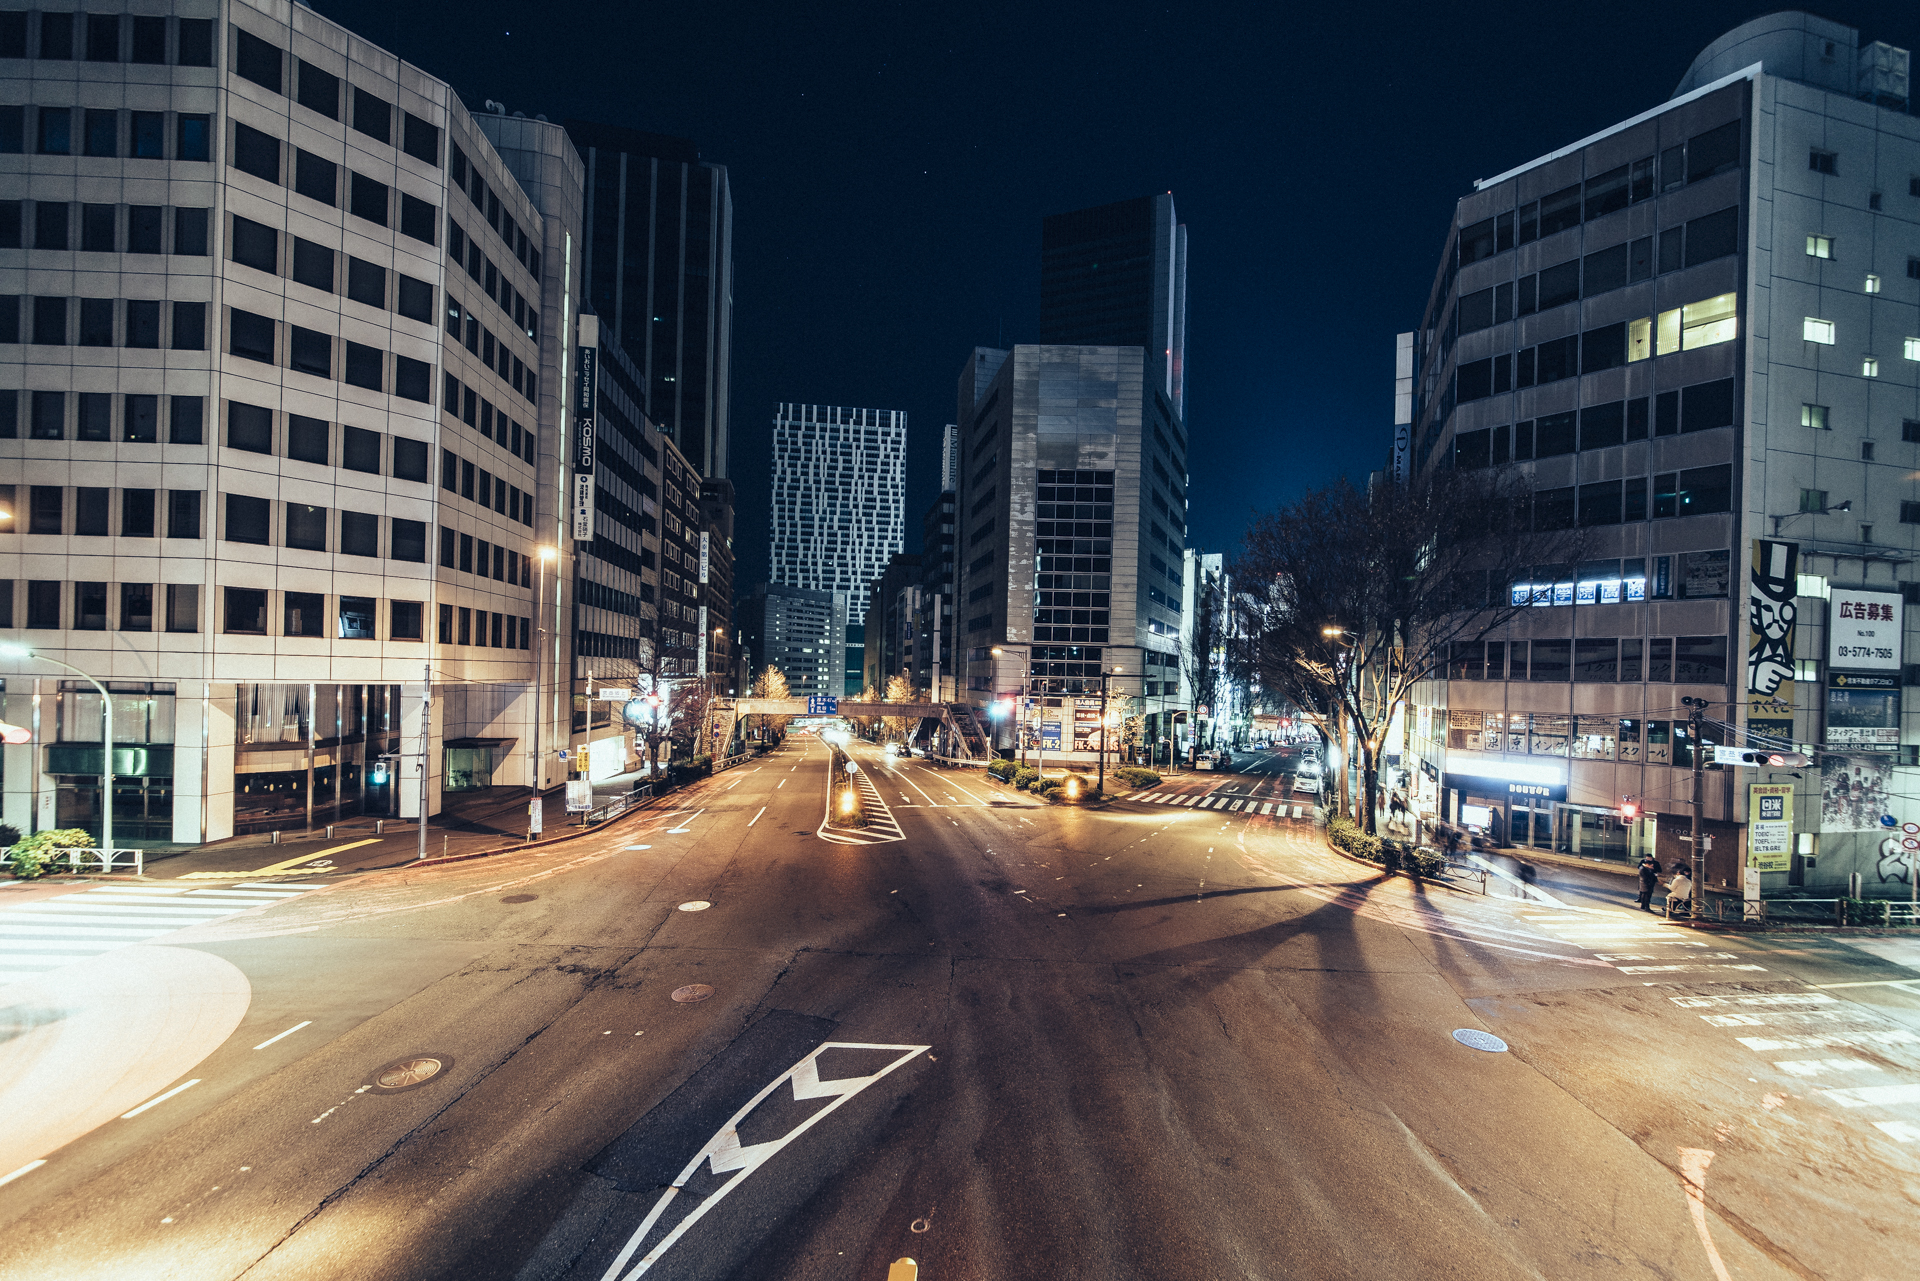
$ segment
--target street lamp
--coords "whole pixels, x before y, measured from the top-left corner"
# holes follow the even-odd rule
[[[112,767],[113,733],[111,698],[105,686],[93,676],[63,661],[38,654],[29,646],[15,642],[0,643],[0,657],[23,660],[34,659],[60,667],[92,683],[102,698],[103,730],[104,735],[102,769],[102,822],[101,845],[104,865],[110,869],[114,854],[112,820],[113,796],[113,771]]]
[[[543,831],[543,807],[541,795],[542,765],[540,744],[542,713],[542,696],[541,679],[542,649],[541,638],[547,635],[549,629],[539,625],[541,619],[545,577],[548,566],[558,559],[558,548],[550,545],[536,547],[535,559],[537,564],[535,613],[536,629],[533,659],[535,668],[534,717],[530,756],[531,795],[529,804],[528,839],[533,840]]]

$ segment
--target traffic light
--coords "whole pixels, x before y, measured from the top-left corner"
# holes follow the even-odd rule
[[[1620,818],[1626,822],[1633,822],[1641,815],[1642,807],[1636,797],[1623,797],[1619,807]]]
[[[32,740],[32,731],[28,728],[0,721],[0,742],[9,745],[20,745],[28,743]]]
[[[1800,768],[1810,763],[1810,757],[1801,753],[1746,749],[1715,746],[1713,764],[1739,767],[1778,768]]]

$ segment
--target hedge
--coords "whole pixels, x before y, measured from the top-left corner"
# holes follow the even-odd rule
[[[6,860],[14,875],[22,879],[34,879],[55,870],[55,865],[63,859],[65,849],[90,848],[95,845],[94,839],[85,829],[46,829],[21,839],[7,851]]]
[[[1363,832],[1346,816],[1336,816],[1327,825],[1328,842],[1353,857],[1385,867],[1389,846],[1398,854],[1398,870],[1414,877],[1438,878],[1444,874],[1446,864],[1443,856],[1426,847],[1409,848],[1402,842],[1387,840]]]
[[[1132,767],[1119,767],[1112,771],[1114,777],[1134,788],[1146,788],[1157,786],[1162,780],[1158,773],[1148,769]]]
[[[985,769],[990,775],[1003,781],[1009,780],[1017,769],[1017,763],[1009,758],[997,758],[989,763]]]

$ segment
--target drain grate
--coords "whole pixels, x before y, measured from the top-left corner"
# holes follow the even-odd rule
[[[671,993],[671,1000],[682,1003],[695,1003],[707,1000],[714,994],[714,990],[711,986],[703,984],[689,984],[676,989]]]
[[[441,1077],[455,1062],[451,1056],[436,1051],[408,1055],[392,1061],[375,1071],[367,1083],[376,1091],[382,1093],[398,1093],[417,1088]]]

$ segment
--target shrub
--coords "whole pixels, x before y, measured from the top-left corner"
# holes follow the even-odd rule
[[[1425,847],[1419,847],[1403,855],[1402,867],[1412,875],[1424,878],[1437,878],[1444,874],[1446,863],[1444,857],[1432,849]]]
[[[7,860],[14,874],[22,879],[34,879],[54,870],[64,859],[63,850],[93,847],[94,839],[85,829],[54,829],[36,833],[21,839],[8,851]]]
[[[1120,767],[1111,772],[1117,779],[1135,788],[1146,788],[1157,786],[1161,781],[1161,776],[1156,772],[1148,769],[1132,767]]]
[[[1382,863],[1384,859],[1383,847],[1380,838],[1364,833],[1348,818],[1343,815],[1330,820],[1327,829],[1327,838],[1330,844],[1356,858],[1375,863]]]
[[[987,772],[992,776],[1006,782],[1015,772],[1017,768],[1016,762],[1009,758],[998,758],[989,763],[986,768]]]
[[[1034,781],[1040,777],[1039,771],[1028,766],[1020,766],[1014,772],[1011,780],[1013,785],[1016,789],[1025,790],[1029,789]]]

